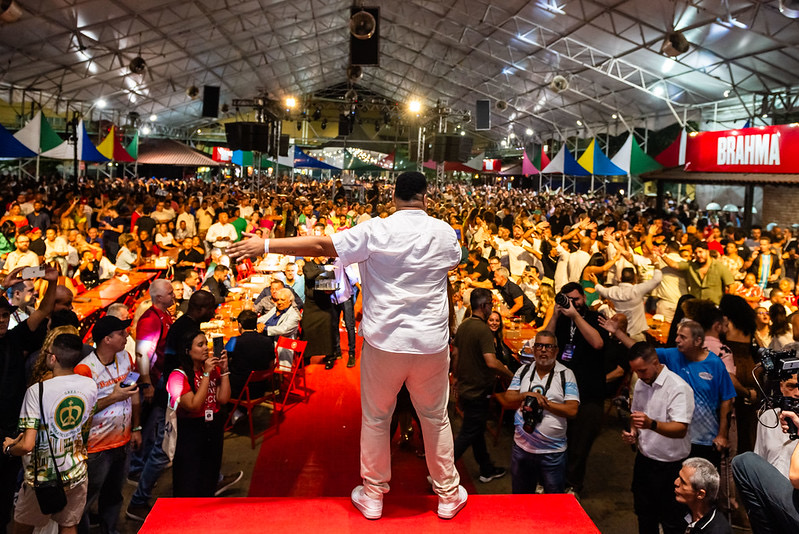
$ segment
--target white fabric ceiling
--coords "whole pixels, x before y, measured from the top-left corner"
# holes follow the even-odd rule
[[[694,118],[700,108],[706,121],[715,103],[728,120],[763,113],[762,95],[781,93],[769,105],[779,110],[793,107],[799,90],[799,21],[780,14],[777,0],[501,0],[367,0],[366,5],[380,6],[380,67],[365,67],[360,86],[400,103],[416,95],[432,106],[439,99],[455,109],[474,111],[475,99],[507,100],[509,108],[502,113],[492,106],[494,129],[503,136],[510,124],[544,133],[574,129],[579,119],[591,130],[603,130],[616,124],[636,126],[655,116],[674,123],[674,116]],[[20,101],[22,93],[46,106],[79,106],[84,111],[101,96],[122,116],[133,110],[144,117],[157,113],[159,123],[176,128],[192,128],[209,122],[200,117],[201,102],[186,95],[188,86],[221,85],[221,102],[253,97],[262,91],[277,98],[289,95],[309,95],[346,81],[349,42],[348,23],[351,1],[337,0],[16,0],[25,13],[19,21],[0,26],[0,98]],[[692,47],[673,61],[659,52],[665,34],[673,29],[682,30]],[[149,67],[143,75],[131,75],[127,64],[139,54]],[[558,94],[547,87],[557,73],[569,79],[569,89]],[[548,2],[563,9],[563,15],[541,7]],[[725,22],[731,17],[749,27],[745,30]]]

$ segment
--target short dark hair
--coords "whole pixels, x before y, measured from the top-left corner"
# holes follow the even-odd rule
[[[424,174],[414,171],[401,173],[397,178],[394,192],[396,197],[405,201],[409,201],[418,195],[422,195],[426,192],[427,184]]]
[[[491,291],[485,288],[474,288],[471,293],[470,298],[470,303],[472,310],[475,310],[487,303],[490,303],[492,300],[492,296]]]
[[[579,283],[575,282],[570,282],[562,286],[560,293],[564,294],[570,293],[574,291],[578,291],[580,295],[584,295],[584,289]]]
[[[646,362],[650,362],[654,359],[658,358],[654,347],[650,344],[646,342],[637,342],[629,349],[628,360],[631,362],[641,357]]]
[[[202,289],[194,292],[190,297],[188,303],[188,310],[196,310],[202,308],[215,307],[216,303],[215,297],[207,290]]]
[[[621,276],[621,282],[626,283],[630,283],[634,282],[635,278],[635,270],[630,267],[626,267],[622,269]]]
[[[256,328],[257,324],[258,315],[254,311],[250,310],[244,310],[237,316],[236,320],[242,328],[246,329],[251,330]]]
[[[67,369],[72,369],[82,360],[83,356],[82,354],[83,344],[80,337],[74,334],[64,333],[55,337],[51,349],[55,355],[61,367]]]

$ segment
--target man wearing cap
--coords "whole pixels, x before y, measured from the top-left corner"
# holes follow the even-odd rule
[[[95,350],[75,367],[75,373],[94,379],[98,389],[97,404],[90,430],[87,446],[89,455],[87,461],[89,481],[85,513],[79,528],[79,532],[88,532],[89,522],[87,513],[97,504],[101,532],[114,533],[123,500],[122,487],[127,474],[129,447],[136,449],[141,445],[141,428],[139,420],[139,389],[135,381],[126,380],[135,367],[134,359],[125,349],[131,320],[123,321],[113,316],[106,315],[97,321],[92,330],[92,336],[96,346]]]
[[[656,250],[655,254],[661,258],[668,266],[684,272],[687,280],[689,293],[699,299],[708,299],[718,305],[727,288],[734,283],[734,277],[727,267],[722,263],[713,259],[710,255],[706,243],[700,241],[695,244],[694,262],[682,261],[678,262]]]
[[[359,263],[363,293],[363,317],[360,329],[364,339],[361,369],[362,424],[361,429],[361,476],[364,482],[351,493],[352,504],[369,520],[382,517],[383,495],[388,492],[391,477],[390,424],[398,393],[404,383],[411,395],[423,429],[427,465],[439,503],[437,513],[441,519],[452,519],[466,504],[468,495],[462,486],[453,459],[453,440],[447,410],[449,391],[449,340],[447,288],[447,273],[461,262],[461,249],[455,232],[447,223],[427,216],[426,179],[422,173],[406,171],[397,177],[394,193],[396,212],[387,217],[368,220],[347,231],[328,236],[311,236],[269,240],[251,238],[232,245],[230,252],[233,258],[254,257],[270,252],[313,257],[340,257],[343,264]]]
[[[0,294],[0,406],[4,406],[0,413],[0,439],[17,436],[18,418],[25,393],[25,356],[41,348],[44,336],[33,335],[45,322],[52,311],[56,292],[57,270],[47,267],[44,278],[49,284],[38,309],[34,310],[29,317],[12,329],[8,327],[11,314],[17,309]],[[14,495],[17,485],[17,478],[21,465],[19,458],[0,454],[0,532],[5,532],[4,527],[10,522]]]

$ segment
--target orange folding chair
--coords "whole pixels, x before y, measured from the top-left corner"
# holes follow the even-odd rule
[[[249,424],[249,429],[251,440],[251,445],[254,450],[255,442],[258,437],[265,434],[266,430],[256,435],[253,428],[253,409],[271,398],[273,409],[272,419],[274,423],[276,431],[279,431],[280,416],[276,409],[277,405],[277,396],[274,391],[273,381],[272,380],[275,375],[275,368],[257,371],[255,370],[251,371],[237,399],[232,402],[232,406],[224,427],[225,432],[233,427],[232,418],[237,408],[242,408],[246,410]],[[258,383],[266,383],[266,389],[264,395],[254,398],[252,397],[250,387]]]
[[[304,354],[308,341],[304,341],[280,336],[277,341],[275,349],[277,365],[276,363],[275,373],[283,376],[285,382],[287,377],[288,384],[281,404],[279,410],[284,411],[289,395],[296,395],[302,397],[303,401],[307,403],[310,393],[307,387],[305,375]],[[279,362],[279,349],[287,349],[293,351],[293,359],[291,369],[285,370],[281,369]],[[301,387],[299,384],[300,380],[302,383]]]

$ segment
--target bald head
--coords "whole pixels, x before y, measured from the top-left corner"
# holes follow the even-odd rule
[[[63,285],[56,286],[55,301],[53,308],[53,312],[66,309],[71,311],[73,307],[73,293],[69,288]]]

